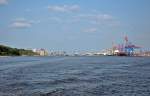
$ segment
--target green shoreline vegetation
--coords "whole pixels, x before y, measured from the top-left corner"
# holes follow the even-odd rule
[[[34,56],[39,54],[36,53],[31,50],[20,49],[16,48],[12,48],[8,46],[2,45],[0,45],[0,56]]]

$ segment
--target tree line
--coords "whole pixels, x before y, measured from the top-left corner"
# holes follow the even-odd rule
[[[0,56],[24,56],[22,55],[30,56],[39,55],[31,50],[20,49],[16,48],[12,48],[8,46],[0,45]]]

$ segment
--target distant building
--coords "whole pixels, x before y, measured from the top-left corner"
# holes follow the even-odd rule
[[[33,49],[32,51],[36,53],[41,56],[48,56],[48,52],[44,49],[40,48],[42,49]]]
[[[52,56],[67,56],[68,55],[67,52],[63,51],[51,51],[49,55]]]

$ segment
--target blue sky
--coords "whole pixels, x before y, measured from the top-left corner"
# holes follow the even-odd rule
[[[150,0],[0,0],[0,44],[8,45],[13,47],[22,48],[44,48],[48,50],[58,50],[73,51],[100,50],[106,48],[110,48],[113,42],[117,44],[123,42],[123,38],[126,34],[128,36],[130,41],[137,45],[139,45],[145,48],[150,48],[150,43],[149,45],[150,37]]]

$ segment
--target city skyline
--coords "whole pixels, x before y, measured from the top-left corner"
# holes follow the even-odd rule
[[[89,51],[96,50],[100,50],[111,47],[113,42],[117,44],[123,42],[123,38],[127,35],[132,42],[136,44],[145,48],[150,48],[148,41],[150,40],[150,11],[149,13],[150,5],[149,7],[150,1],[148,0],[122,0],[118,1],[110,0],[109,1],[103,0],[85,0],[68,0],[47,0],[43,1],[39,0],[33,1],[35,0],[0,0],[0,40],[0,44],[3,44],[15,47],[22,48],[44,48],[48,50],[57,50],[72,51],[76,50],[82,51],[91,50]]]

